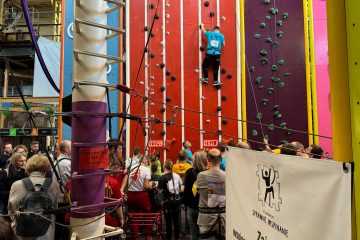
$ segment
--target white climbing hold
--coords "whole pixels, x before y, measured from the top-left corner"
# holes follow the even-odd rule
[[[154,115],[152,115],[149,117],[153,119],[154,117]]]
[[[171,33],[168,31],[165,33],[168,35]]]
[[[166,18],[170,18],[170,14],[166,14]]]
[[[150,87],[146,87],[146,90],[149,91],[150,89]]]
[[[221,18],[222,21],[225,21],[226,19],[225,15],[224,17],[223,15]]]
[[[154,94],[154,92],[149,92],[151,93],[149,94],[153,96]]]
[[[161,41],[160,44],[162,46],[164,46],[165,42],[164,44],[164,41]]]
[[[201,96],[201,100],[204,100],[207,99],[203,96]]]
[[[212,120],[208,119],[207,118],[206,123],[210,123],[211,121]]]
[[[156,67],[159,67],[160,65],[161,64],[156,64]]]
[[[154,103],[150,103],[151,106],[154,106],[156,104]]]
[[[199,73],[200,72],[199,69],[195,69],[195,73]]]
[[[144,82],[142,81],[138,82],[141,84],[139,85],[144,85]]]
[[[160,54],[163,56],[166,54],[163,52]]]
[[[151,134],[154,135],[154,131],[151,131]]]
[[[171,5],[168,3],[166,3],[166,6],[169,7]]]
[[[150,76],[150,79],[153,80],[155,79],[154,76]]]

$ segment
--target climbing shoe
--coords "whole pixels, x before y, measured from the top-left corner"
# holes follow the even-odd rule
[[[203,83],[208,84],[208,78],[200,78],[200,81]]]
[[[223,84],[217,81],[213,83],[213,86],[218,87],[216,86],[221,86]]]

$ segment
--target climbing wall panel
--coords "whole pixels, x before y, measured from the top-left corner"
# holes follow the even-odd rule
[[[209,148],[216,145],[219,141],[238,137],[238,122],[234,120],[224,120],[224,116],[237,119],[238,114],[237,91],[242,91],[237,89],[237,47],[236,30],[239,29],[233,0],[208,0],[164,1],[150,0],[146,1],[132,0],[129,7],[130,20],[128,24],[128,30],[130,41],[129,57],[130,71],[128,75],[128,82],[141,93],[150,97],[145,104],[147,110],[141,114],[141,99],[131,98],[131,114],[140,114],[144,117],[158,119],[164,122],[155,125],[152,130],[150,122],[147,127],[150,138],[149,148],[150,152],[159,151],[163,154],[163,158],[168,158],[175,160],[184,140],[189,140],[193,145],[192,150],[194,151],[204,146]],[[206,38],[200,35],[199,25],[202,21],[207,29],[211,29],[218,24],[225,37],[226,45],[223,50],[221,60],[221,68],[227,71],[219,74],[220,81],[224,84],[219,91],[212,86],[213,80],[212,70],[209,71],[209,85],[200,85],[201,66],[206,50],[201,51],[200,46],[207,47]],[[136,122],[130,122],[130,152],[135,138],[135,144],[143,148],[146,144],[147,140],[140,131],[135,135]],[[151,25],[156,9],[158,17],[155,22],[145,58],[138,81],[135,86],[137,72],[145,45],[145,38],[150,32]],[[147,26],[147,32],[143,28]]]
[[[269,143],[278,145],[283,141],[300,141],[306,145],[308,141],[307,99],[304,39],[304,25],[303,4],[302,0],[287,1],[281,0],[258,0],[254,1],[245,1],[245,26],[247,67],[248,71],[247,78],[247,120],[255,123],[248,123],[248,136],[254,148],[261,147],[261,143],[264,136],[269,136]],[[282,129],[273,128],[271,124],[282,127]],[[302,131],[306,133],[295,132],[290,129]],[[260,122],[271,126],[261,126]]]

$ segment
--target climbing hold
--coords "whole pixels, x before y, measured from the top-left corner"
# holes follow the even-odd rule
[[[156,6],[152,3],[150,3],[149,6],[150,9],[152,9]]]
[[[271,70],[273,71],[277,71],[278,68],[277,65],[272,65]]]
[[[150,76],[150,80],[154,80],[156,78],[154,76]]]
[[[268,63],[269,62],[267,58],[261,58],[260,61],[262,65],[264,65]]]
[[[162,68],[166,67],[165,66],[165,63],[161,63],[159,66]]]
[[[279,43],[277,42],[273,42],[272,45],[273,50],[274,49],[278,47],[279,45]]]
[[[228,74],[227,77],[227,79],[231,79],[232,78],[232,74]]]
[[[168,3],[166,3],[166,7],[170,7],[170,4]]]
[[[204,100],[207,99],[203,96],[202,95],[200,99],[202,100]]]
[[[155,103],[150,103],[151,106],[155,106]]]
[[[147,47],[143,50],[146,52],[148,52],[148,48]]]
[[[274,124],[270,124],[269,126],[268,124],[268,130],[270,131],[274,131],[275,127]]]
[[[227,100],[227,96],[223,95],[221,97],[222,101],[226,101]]]
[[[278,20],[280,21],[277,21],[277,25],[280,27],[284,26],[283,25],[283,21],[282,20]]]
[[[172,75],[171,78],[172,81],[175,81],[176,80],[176,76],[174,75]]]
[[[150,32],[150,36],[153,37],[154,37],[155,34],[152,32]]]
[[[170,102],[171,100],[171,99],[168,95],[166,98],[166,102]]]
[[[222,68],[221,71],[222,74],[224,74],[228,71],[224,68]]]
[[[224,125],[228,123],[228,120],[226,119],[222,119],[222,124],[224,124]]]
[[[260,84],[260,83],[263,78],[264,77],[258,76],[260,77],[256,77],[255,82],[255,83]]]
[[[4,108],[3,110],[2,108],[2,113],[5,117],[9,117],[11,114],[10,110],[8,108]]]
[[[223,15],[221,18],[222,21],[225,21],[226,19],[225,15],[224,17]]]
[[[170,35],[170,32],[168,31],[165,33],[168,35]]]
[[[161,41],[160,44],[162,46],[164,46],[165,42],[164,44],[164,41]],[[163,54],[164,53],[160,54],[163,55]]]
[[[156,56],[152,53],[150,53],[150,58],[154,58]]]
[[[205,1],[204,4],[205,7],[208,7],[209,6],[209,2],[207,1]]]
[[[260,26],[262,29],[266,28],[266,23],[262,22],[260,25]]]
[[[140,81],[139,83],[140,85],[144,85],[144,81]]]
[[[272,17],[268,15],[266,16],[265,17],[266,20],[270,20],[271,18]]]
[[[158,13],[157,12],[154,16],[155,19],[159,19],[160,18]]]
[[[54,110],[50,107],[46,106],[48,107],[45,107],[44,112],[48,115],[52,115],[54,112]]]
[[[200,50],[202,53],[205,49],[205,47],[204,46],[200,46]]]
[[[279,86],[277,87],[281,89],[285,87],[285,83],[284,82],[280,82],[276,85]]]
[[[268,104],[269,100],[267,99],[263,99],[261,100],[263,105],[266,106]]]
[[[217,130],[217,134],[220,135],[222,135],[222,130]]]
[[[164,136],[165,135],[165,131],[163,129],[160,133],[161,136]]]
[[[282,114],[278,111],[277,110],[274,114],[274,116],[276,119],[280,119],[282,116]]]
[[[268,54],[268,52],[264,49],[260,51],[260,55],[263,56],[269,55]]]
[[[284,140],[282,140],[279,142],[283,145],[288,143],[288,141]]]
[[[274,89],[270,87],[271,88],[268,88],[267,92],[269,93],[267,94],[272,94],[274,90]]]
[[[276,8],[270,8],[269,12],[273,15],[278,14],[279,10]]]
[[[287,132],[288,135],[291,135],[292,133],[291,129],[290,128]]]
[[[222,86],[221,84],[216,84],[218,85],[214,85],[215,89],[220,90]]]
[[[269,135],[264,135],[264,139],[267,140],[269,140]]]
[[[290,73],[284,73],[284,76],[288,76],[292,74]]]
[[[264,85],[259,85],[258,89],[259,88],[260,89],[264,88]]]
[[[253,129],[252,132],[252,136],[254,137],[258,136],[258,134],[257,130]]]
[[[150,92],[151,97],[152,96],[156,94],[154,92]]]
[[[256,115],[256,118],[259,120],[261,120],[263,116],[262,113],[258,112]]]
[[[254,74],[255,70],[255,66],[251,66],[249,69],[251,73],[252,71]]]
[[[208,119],[207,118],[206,123],[210,123],[211,121],[212,120]]]
[[[278,61],[279,66],[280,65],[284,65],[285,64],[285,60],[281,59]]]
[[[166,14],[166,18],[170,18],[170,14]]]
[[[272,43],[272,38],[270,37],[269,36],[266,40],[267,43]]]
[[[280,105],[279,107],[279,105],[274,105],[273,108],[273,110],[279,110]]]
[[[270,0],[263,0],[264,4],[269,4],[270,2]]]
[[[289,14],[287,13],[283,13],[282,16],[283,19],[287,19],[289,16]]]
[[[148,32],[148,27],[146,25],[144,28],[145,33],[147,30]]]
[[[195,73],[199,73],[199,69],[195,69]]]
[[[277,34],[278,37],[281,38],[283,37],[283,31],[278,31]]]
[[[261,38],[261,34],[257,33],[255,34],[254,35],[255,39],[260,39]]]
[[[165,86],[161,86],[160,89],[161,92],[163,92],[167,89],[166,88]]]
[[[166,70],[165,74],[166,72],[166,76],[172,75],[171,74],[170,70]]]
[[[21,108],[26,111],[31,109],[31,107],[30,103],[26,102],[26,104],[22,103],[21,104]]]
[[[275,77],[271,77],[271,81],[273,82],[277,82],[281,79],[276,77]]]
[[[214,17],[215,15],[215,13],[214,12],[210,12],[210,17]]]
[[[283,123],[280,123],[279,127],[280,125],[280,128],[284,129],[288,128],[286,126],[286,122],[281,122]]]
[[[219,105],[216,109],[218,112],[222,110],[222,107],[220,106]]]

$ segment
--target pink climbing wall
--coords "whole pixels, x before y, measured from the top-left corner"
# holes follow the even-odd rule
[[[314,29],[315,49],[316,72],[318,113],[319,133],[321,135],[328,136],[332,136],[331,123],[330,94],[330,84],[328,68],[328,50],[327,27],[326,5],[326,1],[322,0],[313,0]],[[328,152],[332,157],[332,140],[324,138],[319,138],[320,144],[324,148],[324,153]]]

